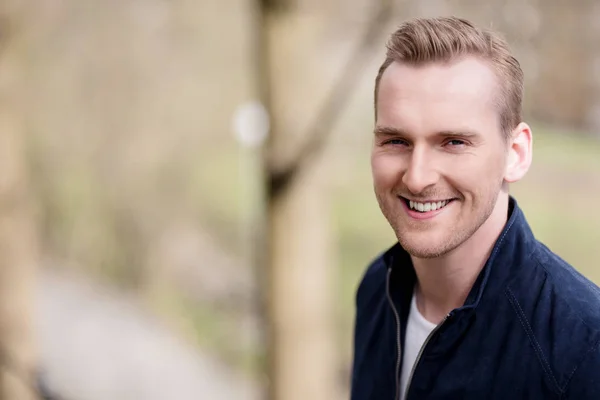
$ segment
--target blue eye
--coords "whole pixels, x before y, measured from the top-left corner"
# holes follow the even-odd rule
[[[447,144],[449,144],[453,146],[459,146],[467,144],[465,142],[465,141],[458,139],[448,140]]]

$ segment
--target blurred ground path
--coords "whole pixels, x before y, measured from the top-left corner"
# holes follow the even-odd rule
[[[70,400],[177,400],[222,399],[253,400],[258,398],[256,388],[231,372],[216,360],[181,341],[171,333],[156,319],[146,313],[131,299],[75,277],[54,272],[43,271],[40,275],[37,294],[36,326],[46,381],[51,390]]]

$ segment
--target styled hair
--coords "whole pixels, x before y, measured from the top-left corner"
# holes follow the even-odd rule
[[[390,37],[386,46],[387,50],[386,58],[380,68],[375,81],[375,118],[377,118],[377,103],[380,80],[387,67],[393,62],[405,63],[411,65],[419,65],[438,62],[450,62],[466,56],[474,56],[487,63],[495,72],[499,91],[495,100],[499,109],[500,127],[506,136],[521,122],[521,116],[524,75],[519,63],[512,54],[506,41],[494,32],[478,28],[467,20],[455,17],[439,17],[435,18],[419,18],[410,20],[402,24]]]

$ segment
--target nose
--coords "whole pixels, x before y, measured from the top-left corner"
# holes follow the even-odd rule
[[[402,178],[402,182],[411,193],[416,194],[421,193],[429,187],[435,185],[439,179],[439,175],[434,165],[433,159],[427,154],[425,149],[421,148],[419,149],[415,148],[411,154],[408,166]]]

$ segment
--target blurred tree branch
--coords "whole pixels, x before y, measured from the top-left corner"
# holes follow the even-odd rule
[[[321,150],[326,142],[328,136],[350,99],[350,93],[356,86],[364,69],[370,58],[368,54],[373,45],[381,36],[392,13],[393,7],[392,0],[380,0],[374,15],[370,21],[364,34],[345,65],[339,78],[328,95],[324,104],[309,127],[304,144],[293,158],[282,168],[278,169],[271,165],[268,169],[269,173],[268,181],[269,197],[274,198],[281,194],[307,162]],[[272,4],[277,0],[260,0],[265,4]]]

